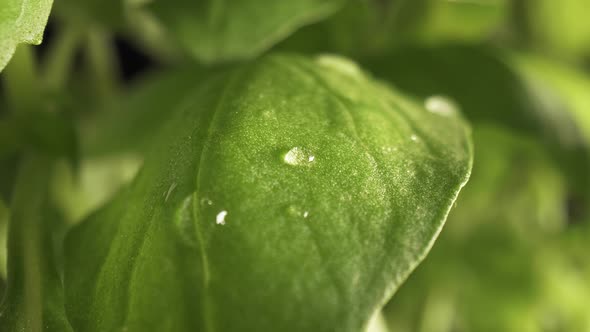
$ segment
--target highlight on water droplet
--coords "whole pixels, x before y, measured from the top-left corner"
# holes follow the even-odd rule
[[[457,105],[449,98],[444,96],[438,95],[434,95],[427,98],[424,103],[424,106],[429,112],[444,116],[449,116],[454,115],[457,111]]]
[[[172,183],[165,194],[165,201],[166,203],[169,198],[173,190],[176,188],[177,184],[175,181],[174,183]]]
[[[200,201],[201,205],[206,205],[210,206],[213,205],[213,201],[211,199],[207,198],[202,198]]]
[[[418,136],[414,134],[413,133],[410,137],[411,140],[415,142],[418,141]]]
[[[336,55],[328,54],[323,54],[316,57],[316,62],[321,66],[328,68],[334,69],[340,72],[349,76],[361,76],[362,72],[358,65],[354,62],[344,57]]]
[[[224,210],[220,212],[219,212],[216,217],[216,224],[221,225],[225,225],[226,223],[225,219],[228,213],[228,212]]]
[[[302,218],[300,217],[307,218],[308,218],[310,214],[309,211],[304,210],[302,209],[298,206],[294,205],[291,205],[287,208],[287,212],[293,217]]]
[[[304,148],[300,147],[294,147],[285,154],[283,158],[284,162],[290,165],[309,165],[315,161],[315,156],[308,150]]]

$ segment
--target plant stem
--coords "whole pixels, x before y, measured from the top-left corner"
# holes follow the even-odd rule
[[[37,105],[38,107],[40,92],[40,87],[37,78],[35,58],[32,48],[27,45],[20,45],[17,49],[9,64],[4,70],[3,75],[6,96],[9,104],[16,112],[26,112],[34,110]]]
[[[48,191],[49,181],[52,169],[52,162],[46,158],[33,155],[29,155],[24,158],[16,180],[14,193],[11,205],[11,215],[8,232],[8,263],[7,290],[4,302],[16,306],[5,308],[4,318],[8,321],[6,325],[23,331],[40,332],[43,328],[43,298],[41,277],[44,273],[43,268],[46,263],[41,261],[41,252],[44,241],[42,231],[43,213]],[[12,318],[11,312],[24,312],[25,319]]]
[[[44,73],[46,86],[52,91],[58,90],[63,88],[69,74],[70,74],[76,50],[80,43],[82,38],[82,33],[80,28],[74,24],[70,24],[64,28],[58,36],[58,38],[48,51],[47,58],[44,68]]]
[[[87,39],[87,55],[92,76],[94,77],[97,93],[101,100],[108,103],[114,98],[118,90],[118,83],[117,70],[118,66],[116,58],[113,51],[113,47],[111,39],[108,33],[97,27],[89,28]]]

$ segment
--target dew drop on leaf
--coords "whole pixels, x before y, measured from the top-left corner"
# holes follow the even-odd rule
[[[226,224],[225,219],[228,213],[228,212],[224,210],[224,211],[219,212],[216,217],[216,224],[220,225],[224,225]]]
[[[308,150],[304,148],[298,147],[294,147],[285,154],[283,158],[284,162],[290,165],[309,165],[315,161],[315,156]]]
[[[290,215],[294,217],[301,218],[308,218],[310,214],[309,211],[306,211],[295,205],[290,205],[287,210]]]
[[[200,201],[201,205],[205,206],[209,206],[213,205],[213,201],[211,199],[207,198],[202,198]]]
[[[316,58],[316,61],[320,66],[336,70],[341,73],[350,76],[361,76],[362,73],[358,65],[352,61],[346,58],[340,56],[334,55],[321,55]]]
[[[427,98],[424,103],[424,106],[429,112],[444,116],[450,116],[454,115],[457,111],[456,112],[457,107],[453,101],[446,97],[438,95],[434,95]]]

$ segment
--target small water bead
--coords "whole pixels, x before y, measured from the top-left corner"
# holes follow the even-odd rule
[[[304,148],[300,147],[294,147],[285,154],[283,158],[284,162],[290,165],[309,165],[315,161],[315,156],[308,150]]]
[[[450,99],[444,96],[434,95],[427,98],[424,103],[424,106],[429,112],[444,116],[449,116],[454,115],[457,111],[457,107],[455,103]]]
[[[316,61],[320,66],[337,70],[338,71],[349,76],[361,76],[362,72],[358,65],[352,61],[344,57],[335,55],[325,54],[326,55],[321,55],[316,58]]]
[[[213,201],[210,199],[206,198],[202,198],[200,201],[201,205],[206,205],[210,206],[213,205]]]
[[[415,142],[418,141],[418,136],[414,134],[413,133],[410,137],[411,140]]]
[[[220,212],[219,212],[216,217],[216,224],[221,225],[225,225],[226,223],[225,219],[228,213],[228,212],[224,210]]]
[[[382,152],[386,154],[389,154],[397,151],[398,149],[397,147],[387,146],[383,147],[382,148]]]
[[[308,218],[310,214],[309,211],[306,211],[295,205],[292,205],[288,207],[287,211],[291,216],[301,218],[299,217]]]

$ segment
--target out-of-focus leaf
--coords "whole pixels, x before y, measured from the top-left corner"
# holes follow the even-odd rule
[[[590,50],[590,22],[586,17],[588,12],[590,12],[590,2],[583,0],[563,0],[559,1],[545,0],[523,0],[522,17],[525,27],[525,32],[535,48],[543,49],[555,55],[571,58],[589,54]]]
[[[40,44],[42,40],[42,36],[51,8],[53,0],[3,0],[0,5],[0,71],[2,71],[14,53],[17,45],[21,43]]]
[[[6,265],[7,261],[6,248],[6,242],[7,230],[9,214],[9,210],[2,199],[0,197],[0,278],[2,285],[0,288],[0,298],[3,298],[4,285],[6,281]]]
[[[236,331],[360,331],[427,252],[470,171],[471,151],[469,131],[459,114],[447,115],[434,114],[366,75],[346,59],[324,56],[315,61],[293,56],[272,56],[212,78],[193,90],[158,137],[134,183],[107,206],[72,231],[67,237],[65,280],[68,316],[77,331],[188,331],[203,330]]]
[[[330,15],[340,8],[345,0],[309,0],[287,1],[252,0],[228,1],[156,0],[150,5],[154,12],[161,20],[171,34],[175,38],[198,60],[206,63],[230,61],[255,57],[289,35],[302,26],[318,21]]]
[[[406,44],[438,44],[450,42],[477,42],[490,39],[503,22],[508,12],[507,0],[473,1],[416,0],[352,0],[339,12],[327,20],[303,28],[278,46],[280,49],[302,51],[309,53],[326,52],[336,52],[353,56],[361,56],[381,54]]]
[[[48,184],[51,172],[51,163],[47,158],[28,156],[23,163],[17,178],[13,199],[11,203],[10,222],[8,237],[8,269],[7,286],[3,301],[0,307],[0,331],[72,331],[65,316],[62,285],[56,266],[55,250],[52,237],[54,223],[49,222],[51,218],[47,212],[47,194]]]
[[[108,28],[115,29],[119,29],[124,26],[127,11],[126,0],[63,0],[55,2],[55,13],[64,21],[72,22],[82,27],[89,25],[101,25]]]
[[[87,216],[93,211],[103,205],[134,178],[142,162],[141,158],[138,154],[128,153],[120,153],[99,157],[87,157],[82,160],[79,167],[76,171],[66,164],[60,163],[56,169],[52,183],[52,191],[54,203],[59,207],[68,223],[77,223]]]
[[[205,74],[200,68],[186,67],[181,69],[151,74],[135,83],[128,93],[114,106],[109,109],[102,110],[81,128],[85,134],[81,139],[82,150],[89,156],[101,156],[131,152],[143,151],[154,140],[154,133],[158,131],[166,120],[170,118],[173,111],[199,82]]]
[[[556,91],[563,99],[576,122],[583,130],[586,141],[590,142],[590,97],[587,92],[590,91],[590,80],[586,75],[582,74],[583,70],[536,56],[518,54],[514,56],[515,69],[522,73],[525,78],[530,81],[545,85],[545,89],[550,89]]]
[[[72,119],[60,113],[44,112],[27,112],[23,113],[18,113],[0,120],[0,160],[13,156],[17,152],[22,152],[22,150],[31,150],[38,153],[60,157],[66,157],[73,165],[77,165],[78,161],[78,146],[76,133]]]

